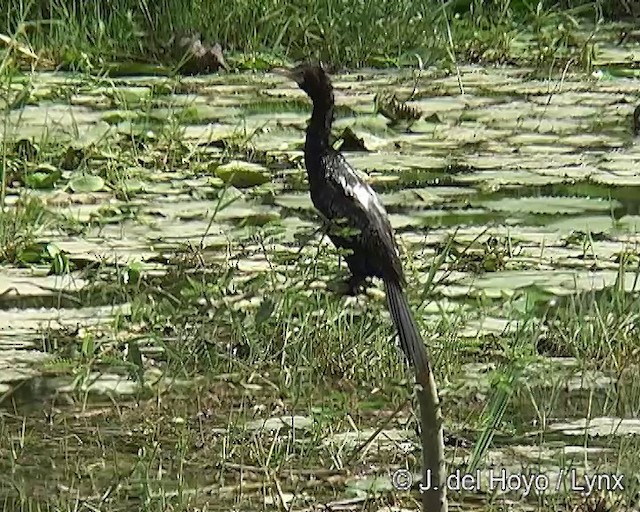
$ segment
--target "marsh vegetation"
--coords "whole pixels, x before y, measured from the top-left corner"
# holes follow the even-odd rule
[[[361,20],[362,46],[339,39],[339,24],[319,39],[313,35],[334,6],[328,1],[316,14],[316,24],[264,2],[207,18],[210,39],[222,42],[232,72],[189,78],[173,76],[116,76],[129,40],[103,12],[104,35],[90,26],[71,25],[48,41],[27,10],[0,62],[2,116],[0,245],[0,502],[6,510],[394,510],[416,507],[416,494],[393,488],[391,475],[400,469],[419,474],[420,454],[410,400],[411,381],[399,361],[381,290],[374,286],[365,297],[345,298],[333,292],[342,273],[335,250],[321,235],[308,194],[301,148],[310,108],[301,90],[265,70],[277,61],[298,58],[308,47],[349,70],[334,73],[337,100],[336,139],[349,127],[365,148],[345,153],[351,164],[365,173],[387,207],[401,243],[412,303],[434,359],[444,412],[449,473],[481,471],[482,490],[451,492],[452,508],[501,510],[515,502],[518,509],[581,510],[629,509],[637,505],[640,426],[638,248],[640,144],[633,138],[631,116],[638,102],[638,45],[630,39],[618,46],[621,24],[586,22],[571,11],[524,9],[540,21],[522,29],[515,4],[500,18],[447,8],[432,12],[443,30],[416,48],[415,3],[410,3],[385,40],[372,39],[380,13],[361,17],[354,2],[340,24]],[[493,491],[485,485],[491,468],[548,477],[552,487],[541,495]],[[375,96],[391,92],[424,114],[408,126],[394,124],[376,112]],[[624,474],[624,489],[581,496],[565,475]],[[174,10],[151,18],[180,29]],[[223,31],[224,19],[234,19],[245,35]],[[402,67],[391,69],[355,68],[360,64]],[[120,24],[127,9],[109,10]],[[497,30],[498,22],[510,23],[514,32]]]

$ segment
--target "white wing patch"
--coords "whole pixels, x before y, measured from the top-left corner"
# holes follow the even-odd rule
[[[383,230],[379,234],[379,240],[387,249],[392,250],[398,260],[400,255],[386,209],[373,189],[365,180],[366,175],[362,173],[363,178],[353,167],[351,167],[342,156],[338,154],[344,167],[343,172],[333,174],[332,179],[336,180],[342,189],[342,191],[354,199],[365,212],[374,212],[379,216],[378,220],[373,220],[374,225],[370,227]],[[399,260],[396,262],[400,269],[400,275],[402,275]]]
[[[355,199],[363,206],[365,210],[370,210],[371,205],[373,202],[373,197],[367,187],[360,183],[357,183],[352,189]]]
[[[385,209],[383,205],[380,201],[377,195],[369,185],[366,186],[368,187],[371,192],[371,194],[370,199],[374,206],[382,216],[386,217],[387,215],[386,209]]]
[[[374,208],[381,215],[386,216],[387,214],[385,209],[374,190],[365,182],[361,182],[354,170],[349,165],[349,169],[357,179],[354,185],[349,186],[346,179],[343,175],[339,175],[338,179],[343,190],[350,191],[358,203],[362,206],[365,211],[370,211]]]

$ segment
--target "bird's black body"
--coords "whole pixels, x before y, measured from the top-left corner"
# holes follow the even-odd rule
[[[328,234],[336,247],[348,250],[345,259],[352,274],[352,288],[356,289],[367,277],[387,278],[404,284],[404,277],[398,251],[386,211],[369,185],[362,181],[341,155],[330,147],[320,156],[305,150],[305,161],[309,175],[311,199],[314,205],[326,219],[332,222]]]
[[[336,247],[347,250],[346,261],[352,274],[351,289],[357,289],[367,277],[378,277],[384,280],[390,313],[397,328],[403,350],[411,363],[428,366],[426,350],[404,293],[405,279],[394,234],[386,210],[371,187],[361,179],[340,153],[330,147],[329,138],[333,115],[334,100],[332,86],[326,72],[318,65],[304,64],[282,74],[292,77],[313,101],[313,112],[307,130],[304,153],[312,202],[316,208],[330,223],[329,236]]]

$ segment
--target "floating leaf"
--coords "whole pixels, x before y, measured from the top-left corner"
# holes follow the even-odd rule
[[[585,419],[579,419],[571,421],[552,423],[548,426],[549,431],[560,431],[567,436],[584,436],[585,434],[592,437],[601,436],[617,436],[640,435],[640,420],[633,418],[600,417]]]
[[[227,184],[240,188],[244,188],[256,186],[269,182],[270,178],[267,173],[267,169],[260,165],[243,161],[232,161],[226,164],[218,166],[215,172],[217,177],[221,179]]]
[[[144,191],[145,187],[145,183],[139,179],[133,178],[125,179],[122,185],[123,190],[128,193],[135,193]]]
[[[49,164],[40,164],[33,173],[27,174],[25,177],[25,184],[34,189],[50,189],[54,187],[55,183],[61,179],[62,173],[59,169]]]
[[[80,137],[73,141],[76,148],[87,148],[87,147],[104,141],[111,129],[110,125],[103,121],[98,121],[84,129],[81,133]]]
[[[26,247],[20,251],[17,257],[18,261],[24,265],[33,265],[49,263],[50,265],[49,274],[60,275],[69,273],[70,267],[67,253],[52,243],[35,243]]]
[[[108,124],[113,125],[121,123],[125,121],[130,120],[137,119],[138,115],[134,112],[123,110],[115,110],[106,113],[102,115],[102,120]]]
[[[111,77],[136,76],[167,76],[171,74],[171,69],[165,66],[150,63],[132,62],[123,62],[119,63],[109,63],[106,67],[107,74]],[[136,97],[132,94],[132,98]]]
[[[279,220],[280,216],[275,212],[265,212],[263,213],[250,214],[240,220],[241,221],[237,224],[241,227],[252,226],[263,226],[271,222]]]
[[[618,202],[600,199],[594,199],[583,197],[531,197],[509,198],[494,200],[490,200],[478,202],[472,201],[472,204],[484,207],[494,211],[517,213],[550,214],[574,214],[591,211],[609,211],[616,207],[620,206]]]
[[[70,188],[75,192],[80,193],[96,192],[102,190],[105,184],[103,179],[99,176],[85,175],[84,174],[72,179],[69,183]]]
[[[364,497],[373,494],[373,495],[393,490],[393,480],[387,475],[382,476],[371,476],[352,478],[346,483],[346,491],[350,494],[360,497]],[[413,478],[409,477],[409,481],[418,480],[415,476]]]
[[[20,251],[17,257],[18,261],[23,264],[37,264],[41,263],[46,260],[48,254],[46,250],[46,243],[35,243],[25,247],[25,248]]]

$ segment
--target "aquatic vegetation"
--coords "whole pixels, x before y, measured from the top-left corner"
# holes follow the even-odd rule
[[[324,502],[379,508],[396,503],[411,508],[412,494],[395,487],[391,474],[411,478],[417,472],[415,419],[408,414],[406,376],[389,341],[392,332],[379,287],[370,288],[366,299],[345,299],[332,294],[339,256],[323,237],[308,198],[300,146],[307,117],[294,88],[270,73],[196,78],[143,77],[110,79],[60,73],[17,74],[11,79],[19,92],[28,84],[28,99],[4,111],[0,227],[0,455],[0,492],[5,508],[69,509],[80,500],[91,508],[204,509],[307,507]],[[414,121],[410,133],[392,129],[373,109],[374,95],[390,86],[405,98],[415,82],[410,72],[361,71],[333,77],[341,105],[334,135],[349,127],[359,144],[349,160],[364,173],[387,206],[399,238],[420,326],[434,357],[442,394],[450,471],[479,471],[484,483],[492,465],[519,474],[526,470],[555,480],[575,469],[577,479],[596,472],[627,475],[625,491],[597,496],[607,505],[635,500],[640,394],[638,370],[638,145],[630,133],[636,81],[607,74],[600,79],[567,73],[540,79],[525,69],[460,67],[458,76],[424,70],[411,103],[431,116]],[[559,490],[525,497],[517,488],[504,495],[534,509],[556,510],[588,505],[565,478]],[[500,505],[503,495],[450,493],[465,508]],[[603,67],[631,56],[631,51],[612,46],[597,56]]]

